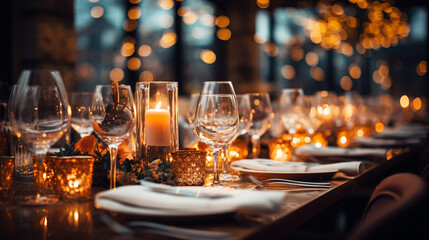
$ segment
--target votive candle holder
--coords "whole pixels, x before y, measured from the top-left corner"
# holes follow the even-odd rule
[[[173,171],[175,182],[180,186],[200,186],[204,184],[205,173],[206,165],[206,151],[188,150],[179,150],[171,153],[173,164]]]

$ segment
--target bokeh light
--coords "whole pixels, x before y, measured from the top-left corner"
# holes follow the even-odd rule
[[[204,62],[208,64],[213,64],[216,60],[216,55],[212,50],[206,49],[201,52],[200,57],[202,60]]]

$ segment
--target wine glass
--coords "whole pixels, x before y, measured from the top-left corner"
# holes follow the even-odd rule
[[[249,94],[244,94],[242,95],[236,95],[237,99],[238,106],[239,120],[239,126],[237,134],[236,134],[231,142],[233,142],[237,137],[246,133],[247,133],[251,125],[252,116],[250,106]],[[228,165],[230,161],[228,153],[228,150],[230,143],[224,145],[223,150],[224,155],[223,162],[223,171],[221,176],[222,180],[226,181],[230,181],[236,179],[230,174],[229,173],[229,167]]]
[[[214,176],[212,186],[220,186],[219,171],[218,166],[219,154],[222,147],[232,141],[237,133],[239,124],[238,106],[236,96],[231,81],[211,81],[204,83],[197,106],[195,118],[195,129],[197,134],[201,141],[207,144],[211,149],[213,153],[213,158]]]
[[[89,114],[93,96],[93,92],[73,92],[70,103],[71,108],[72,112],[71,119],[71,126],[78,132],[81,137],[89,136],[93,130],[91,122],[89,118]]]
[[[292,140],[294,136],[300,125],[300,121],[304,119],[303,106],[304,108],[304,97],[303,90],[299,88],[293,88],[289,89],[283,89],[281,93],[280,100],[280,113],[282,121],[286,129],[291,136]]]
[[[135,116],[135,110],[133,97],[130,86],[119,85],[115,82],[111,85],[97,85],[95,89],[90,114],[90,118],[94,132],[102,141],[108,145],[110,156],[110,189],[116,188],[116,160],[118,147],[124,140],[128,138],[130,133],[134,126]]]
[[[187,107],[186,117],[187,123],[191,125],[194,124],[195,115],[196,107],[198,103],[199,95],[199,93],[193,93],[195,94],[191,94]]]
[[[54,195],[49,195],[49,190],[44,177],[44,159],[48,150],[68,129],[70,121],[68,111],[69,106],[64,85],[58,70],[41,69],[25,70],[21,73],[17,86],[15,97],[20,99],[16,103],[16,107],[13,107],[10,113],[10,121],[11,127],[16,135],[21,137],[24,143],[36,157],[36,162],[34,171],[35,181],[36,196],[28,198],[26,204],[39,205],[47,205],[59,201]]]
[[[248,131],[251,136],[252,148],[251,154],[249,158],[258,158],[260,153],[260,138],[271,126],[271,122],[273,118],[273,111],[269,95],[268,93],[249,93],[249,98],[251,110],[252,120],[252,124]]]

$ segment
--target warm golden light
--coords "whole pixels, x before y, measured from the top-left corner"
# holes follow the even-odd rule
[[[310,76],[314,79],[318,81],[323,81],[324,79],[324,72],[321,68],[317,67],[312,67],[314,68],[311,68],[310,72]]]
[[[407,95],[402,95],[404,96],[401,96],[400,100],[400,104],[402,108],[407,108],[409,105],[409,99]]]
[[[317,65],[318,63],[318,59],[319,61],[317,54],[313,52],[308,52],[305,57],[305,61],[308,65],[313,67]]]
[[[422,102],[420,98],[418,97],[416,98],[412,101],[412,106],[411,104],[412,111],[416,112],[416,111],[420,110],[422,106]]]
[[[183,17],[186,13],[190,11],[190,10],[189,8],[185,6],[181,6],[178,10],[178,15]]]
[[[150,55],[152,51],[151,47],[148,45],[141,45],[138,50],[138,54],[143,57],[146,57]]]
[[[125,20],[123,25],[123,29],[128,32],[130,32],[136,30],[137,26],[137,21],[128,19],[129,20]]]
[[[230,39],[231,37],[231,31],[229,29],[225,28],[222,28],[217,30],[217,37],[221,40],[226,41]]]
[[[260,8],[267,8],[270,4],[270,0],[256,0],[257,6]]]
[[[183,22],[188,25],[192,25],[193,24],[197,21],[198,17],[197,13],[196,13],[192,11],[186,11],[188,12],[184,13],[183,18]]]
[[[141,17],[142,11],[141,13],[141,8],[136,6],[134,7],[133,7],[129,10],[127,16],[128,14],[128,18],[132,20],[136,20]]]
[[[356,79],[359,79],[361,76],[361,68],[356,64],[351,64],[349,67],[348,72],[349,70],[349,74],[352,78]]]
[[[166,10],[171,9],[174,5],[174,1],[172,0],[158,0],[158,5],[162,8]]]
[[[128,61],[127,65],[128,69],[130,69],[132,71],[138,71],[136,70],[140,69],[141,63],[140,59],[136,57],[131,57]]]
[[[216,55],[213,51],[206,49],[201,52],[200,57],[204,63],[211,64],[215,62],[216,60]]]
[[[383,131],[384,127],[384,124],[380,122],[377,122],[375,125],[375,131],[379,133]]]
[[[296,75],[294,67],[290,65],[284,65],[281,70],[281,73],[284,78],[290,80],[294,78],[295,78],[295,73]]]
[[[291,58],[292,60],[297,62],[302,60],[304,56],[304,52],[302,48],[293,48],[291,51]]]
[[[421,76],[425,75],[427,72],[427,62],[423,60],[423,61],[420,62],[417,66],[417,74]]]
[[[110,77],[111,81],[118,82],[122,81],[124,77],[124,73],[122,69],[120,68],[115,68],[111,70],[109,76],[110,74]]]
[[[161,47],[166,48],[168,48],[174,45],[177,41],[177,37],[176,33],[172,31],[167,31],[169,32],[164,33],[162,37],[161,38],[160,43]]]
[[[225,16],[226,15],[221,15],[216,18],[215,23],[219,28],[225,28],[230,24],[230,20],[229,17]]]
[[[137,4],[141,2],[141,0],[129,0],[129,2],[133,4]]]
[[[152,72],[148,71],[144,71],[140,74],[139,79],[139,81],[144,82],[149,82],[154,80],[154,76]]]
[[[271,42],[270,42],[265,45],[265,49],[264,49],[268,56],[273,57],[277,56],[279,52],[279,48],[278,47],[275,43]]]
[[[99,18],[103,16],[104,12],[104,8],[100,6],[96,6],[91,9],[91,13],[90,13],[93,18]]]
[[[353,82],[351,78],[347,76],[343,76],[345,77],[342,77],[340,81],[340,85],[343,90],[347,91],[351,90],[353,86]]]

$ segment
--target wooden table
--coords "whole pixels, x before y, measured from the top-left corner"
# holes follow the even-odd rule
[[[359,176],[353,179],[331,181],[334,187],[327,190],[298,189],[294,187],[287,188],[288,195],[282,210],[278,214],[271,216],[272,222],[267,224],[252,224],[236,221],[232,216],[213,219],[200,219],[196,221],[181,222],[177,220],[170,224],[198,229],[204,229],[216,231],[231,232],[238,239],[278,239],[305,223],[323,211],[366,184],[376,181],[408,164],[420,151],[419,147],[398,154],[390,159],[379,162]],[[46,207],[28,207],[16,205],[14,198],[7,200],[2,200],[0,207],[0,239],[98,239],[102,240],[115,239],[133,239],[131,238],[117,235],[98,219],[99,214],[103,212],[94,207],[93,201],[64,203]],[[30,193],[32,188],[31,183],[17,183],[15,196],[18,197]],[[140,238],[151,239],[164,239],[163,237],[152,235],[143,236]],[[114,216],[120,221],[125,220],[122,215]],[[105,189],[94,188],[93,193]]]

